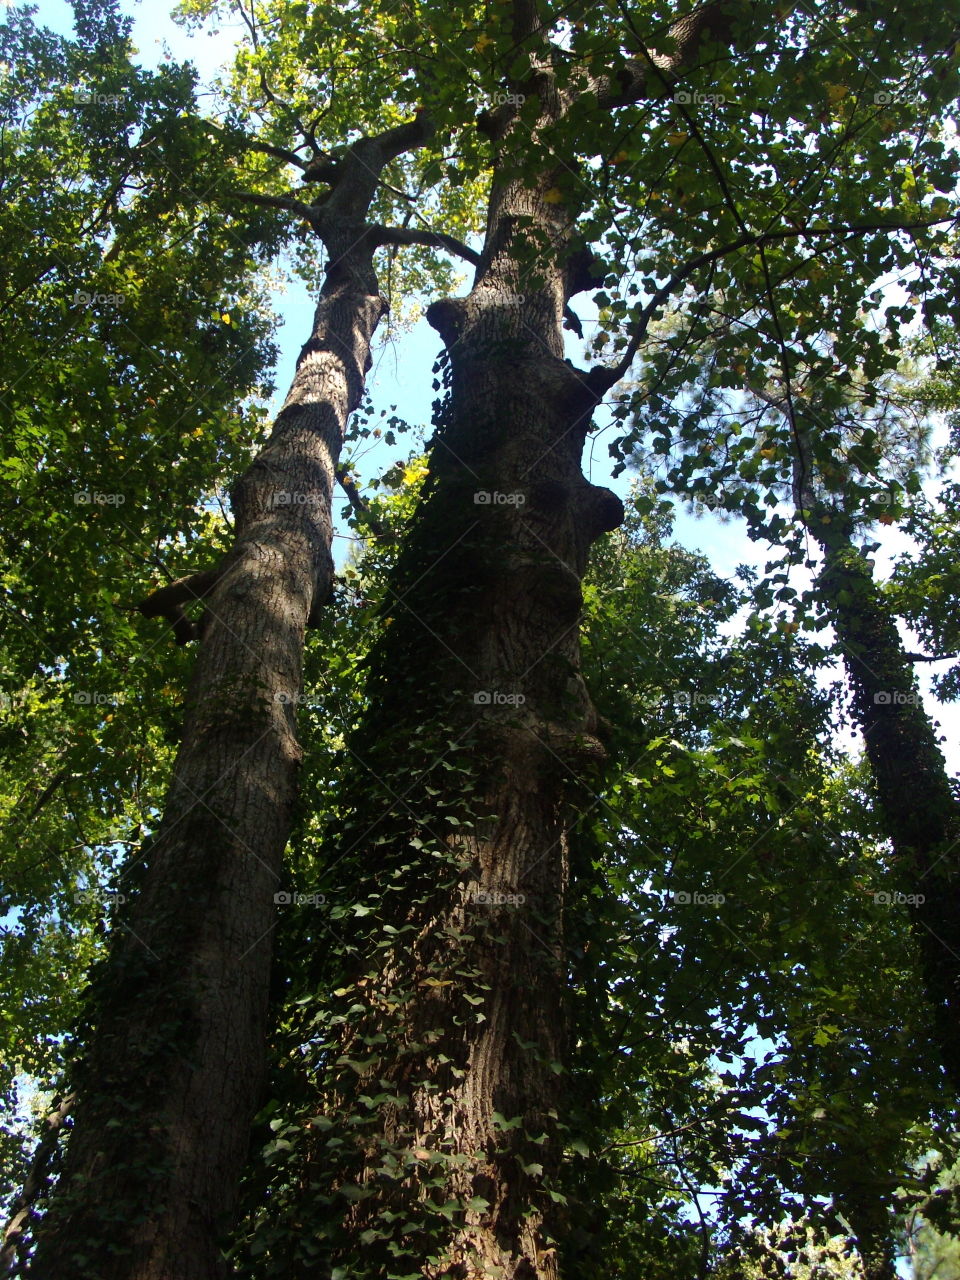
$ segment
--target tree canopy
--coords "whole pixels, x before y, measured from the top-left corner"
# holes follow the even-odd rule
[[[237,31],[223,76],[204,86],[189,61],[145,68],[118,0],[73,0],[74,34],[53,33],[32,6],[9,6],[0,25],[0,466],[4,481],[0,736],[4,748],[0,1187],[10,1223],[2,1257],[8,1274],[110,1278],[353,1278],[863,1276],[949,1277],[960,1221],[955,1175],[960,1074],[960,817],[956,781],[917,672],[944,703],[958,696],[957,100],[960,11],[917,4],[572,4],[182,0],[176,18],[190,31]],[[370,355],[425,316],[438,335],[429,416],[414,373],[400,374],[409,403],[381,404]],[[272,402],[279,278],[306,287],[316,308],[286,399]],[[732,568],[711,562],[710,530],[733,527],[770,557]],[[347,558],[333,555],[334,520],[352,539]]]

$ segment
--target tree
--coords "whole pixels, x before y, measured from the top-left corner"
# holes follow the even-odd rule
[[[201,646],[175,775],[135,901],[95,989],[67,1164],[41,1236],[35,1274],[215,1276],[262,1069],[274,887],[291,821],[298,749],[293,728],[305,629],[329,586],[329,496],[347,414],[359,401],[371,332],[383,308],[372,261],[379,245],[461,249],[453,233],[395,225],[394,214],[454,210],[469,225],[488,183],[483,241],[470,294],[433,301],[427,315],[443,340],[446,388],[420,505],[391,574],[385,625],[369,658],[368,706],[355,732],[322,882],[343,940],[332,946],[308,916],[301,924],[297,981],[305,992],[287,1033],[307,1071],[297,1103],[275,1118],[281,1155],[297,1133],[302,1185],[285,1191],[303,1225],[271,1254],[275,1273],[555,1276],[562,1220],[563,1088],[568,1052],[568,911],[578,832],[606,769],[605,733],[579,671],[578,622],[589,546],[623,519],[620,499],[583,477],[580,457],[596,408],[628,372],[657,310],[683,289],[745,294],[761,359],[784,344],[784,325],[805,342],[816,310],[851,323],[878,274],[907,261],[906,234],[932,275],[932,304],[943,300],[949,203],[923,184],[952,185],[954,159],[932,130],[911,139],[912,107],[898,90],[906,75],[933,95],[953,89],[950,20],[907,9],[881,23],[859,6],[838,7],[839,43],[807,15],[718,2],[690,12],[553,11],[515,0],[495,28],[486,11],[403,5],[368,17],[276,2],[251,15],[225,125],[188,117],[168,135],[196,159],[212,131],[227,168],[246,150],[284,162],[330,190],[309,206],[256,166],[244,190],[225,178],[220,203],[296,214],[315,230],[328,252],[315,329],[272,438],[234,489],[235,543],[223,559],[153,594],[143,611],[169,616],[182,639],[194,634],[182,606],[202,598]],[[605,282],[596,299],[619,348],[615,363],[582,370],[565,360],[561,326],[571,298]],[[738,124],[698,109],[708,97],[749,101],[766,91],[769,110]],[[894,104],[871,102],[854,59],[869,48],[871,74],[898,86]],[[776,291],[814,266],[821,275],[789,314]],[[866,335],[854,357],[874,376],[891,357],[881,340]],[[884,176],[910,152],[913,178],[889,200]],[[656,365],[659,392],[679,378],[672,349]],[[809,103],[829,89],[812,146]],[[456,129],[462,140],[452,161],[439,149]],[[682,342],[698,338],[697,307]]]

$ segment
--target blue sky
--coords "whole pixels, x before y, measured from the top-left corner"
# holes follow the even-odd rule
[[[367,388],[378,409],[397,405],[399,414],[413,426],[429,427],[433,397],[432,366],[440,347],[439,338],[422,318],[411,330],[384,342],[382,327]],[[203,82],[209,81],[231,58],[235,40],[243,28],[239,19],[230,18],[220,22],[218,32],[189,32],[172,20],[165,0],[122,0],[122,8],[134,18],[133,39],[143,65],[158,66],[166,56],[193,61]],[[674,535],[684,545],[707,556],[716,572],[729,577],[741,562],[761,568],[773,554],[763,545],[749,542],[739,520],[722,521],[710,513],[698,518],[678,509]],[[313,307],[304,284],[292,278],[284,292],[275,294],[274,304],[281,322],[277,337],[280,353],[276,370],[277,402],[281,402],[293,373],[296,357],[311,328]],[[939,704],[929,693],[931,677],[948,664],[923,665],[918,673],[928,711],[940,722],[948,740],[942,745],[952,770],[960,770],[960,706]],[[629,475],[611,478],[606,435],[602,431],[588,443],[583,469],[594,483],[607,484],[623,496],[629,484]],[[368,479],[400,457],[407,447],[402,439],[394,449],[378,444],[365,453],[359,476]],[[39,0],[38,18],[63,33],[72,30],[72,11],[66,0]],[[908,541],[896,528],[880,529],[873,535],[882,545],[876,556],[879,572],[887,571],[894,555],[908,546]],[[595,312],[588,297],[582,295],[574,301],[589,338]],[[568,335],[568,356],[581,365],[588,363],[578,340]],[[342,563],[350,539],[341,525],[336,542],[337,560]],[[859,749],[859,739],[847,730],[845,743],[853,752]],[[798,589],[809,584],[809,576],[798,571],[794,583]],[[920,646],[910,639],[912,649]]]

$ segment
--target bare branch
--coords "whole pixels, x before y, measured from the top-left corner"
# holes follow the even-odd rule
[[[480,261],[480,255],[458,239],[445,233],[419,228],[398,228],[379,225],[374,225],[369,228],[369,233],[375,244],[404,246],[419,245],[444,249],[476,266]]]

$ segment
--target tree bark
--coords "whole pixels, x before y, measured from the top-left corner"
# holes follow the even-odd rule
[[[200,650],[187,697],[183,736],[158,833],[121,885],[139,884],[94,987],[84,1051],[75,1071],[76,1107],[63,1173],[41,1228],[30,1274],[40,1280],[80,1277],[105,1280],[209,1280],[226,1275],[220,1244],[231,1221],[264,1069],[271,944],[283,852],[291,826],[300,753],[295,730],[305,629],[332,587],[331,504],[334,472],[349,414],[361,398],[373,332],[386,307],[373,268],[374,239],[363,222],[385,162],[431,136],[427,120],[355,142],[315,226],[330,256],[311,334],[269,441],[232,491],[236,540],[222,566],[145,604],[144,613],[168,615],[181,640],[191,635],[182,604],[194,595],[205,599]]]
[[[576,104],[577,94],[558,89],[536,7],[518,0],[512,6],[513,38],[529,60],[529,78],[510,86],[516,102],[536,96],[541,112],[535,125],[507,105],[480,118],[498,153],[483,250],[470,296],[436,303],[426,313],[447,348],[451,398],[438,423],[422,504],[392,576],[389,624],[370,657],[369,710],[350,746],[357,768],[342,793],[349,801],[340,845],[330,844],[328,895],[335,921],[352,923],[337,963],[316,970],[290,1057],[307,1063],[315,1113],[278,1126],[293,1152],[274,1185],[278,1195],[260,1215],[273,1268],[318,1277],[422,1276],[428,1280],[556,1280],[560,1173],[564,1144],[565,1000],[569,969],[563,933],[571,835],[578,813],[588,810],[605,757],[595,713],[578,668],[581,582],[591,541],[622,522],[623,505],[613,493],[588,483],[581,471],[582,447],[597,401],[623,371],[580,372],[563,359],[561,320],[570,295],[592,284],[574,240],[578,197],[570,194],[570,171],[538,140]],[[675,32],[675,53],[637,71],[609,105],[667,93],[678,70],[713,33],[706,20]],[[277,1227],[276,1205],[291,1203],[289,1223]],[[317,991],[334,993],[318,1011]]]
[[[312,1209],[298,1203],[297,1222],[321,1255],[311,1268],[303,1254],[289,1264],[311,1275],[381,1276],[555,1278],[558,1174],[563,1147],[564,1004],[568,972],[563,923],[570,829],[605,755],[579,667],[581,583],[590,542],[623,519],[619,498],[588,483],[580,469],[582,446],[596,400],[584,376],[562,359],[561,318],[568,295],[562,248],[570,231],[566,215],[543,197],[556,179],[547,174],[535,189],[516,182],[495,185],[486,245],[470,297],[435,304],[427,313],[448,349],[451,396],[435,440],[422,508],[404,546],[391,585],[391,621],[373,655],[368,716],[351,746],[363,774],[352,781],[355,813],[330,861],[341,875],[327,897],[359,916],[340,970],[323,977],[335,993],[320,1048],[313,1047],[322,1084],[302,1181],[318,1191]]]
[[[879,592],[865,554],[855,546],[841,516],[835,515],[825,524],[814,516],[808,521],[827,558],[818,580],[830,610],[853,690],[854,713],[862,731],[880,803],[898,863],[898,873],[887,900],[893,906],[900,898],[906,901],[920,948],[927,994],[933,1008],[936,1033],[944,1066],[954,1089],[960,1089],[960,911],[958,865],[960,814],[933,727],[918,695],[914,673],[894,621]]]

